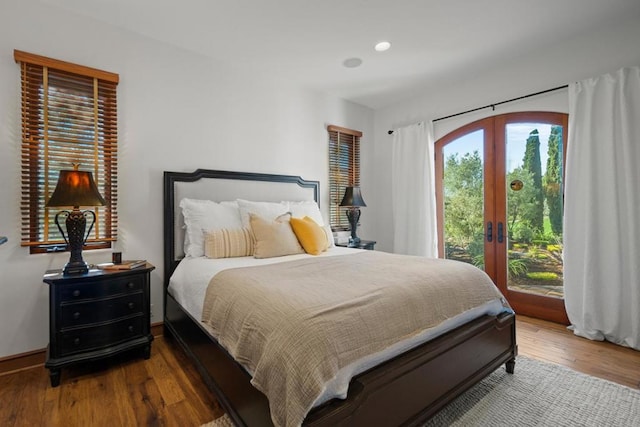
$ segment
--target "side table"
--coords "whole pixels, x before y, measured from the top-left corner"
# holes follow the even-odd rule
[[[368,250],[374,250],[374,247],[377,242],[376,241],[368,240],[360,240],[359,244],[358,244],[354,246],[347,243],[344,243],[340,244],[336,243],[336,246],[343,247],[347,247],[363,249]]]
[[[150,349],[153,338],[150,331],[150,273],[155,267],[147,262],[145,266],[129,270],[112,271],[93,269],[82,275],[63,275],[59,270],[47,271],[42,280],[49,285],[49,298],[50,340],[47,352],[45,365],[50,371],[50,379],[52,387],[59,386],[61,368],[73,364],[100,359],[133,349],[141,349],[145,359],[150,358]]]

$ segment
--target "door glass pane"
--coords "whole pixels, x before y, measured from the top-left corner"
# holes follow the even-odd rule
[[[473,264],[484,269],[484,163],[483,155],[484,131],[478,130],[452,141],[443,147],[444,169],[443,191],[444,205],[444,236],[445,258],[457,260]]]
[[[506,132],[506,188],[507,194],[508,284],[509,289],[557,297],[563,297],[562,225],[563,209],[562,187],[563,165],[562,126],[537,123],[516,123],[507,125]]]

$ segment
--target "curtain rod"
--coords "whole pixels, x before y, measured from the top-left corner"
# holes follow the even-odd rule
[[[488,108],[491,108],[495,111],[496,106],[515,101],[551,92],[563,89],[568,88],[568,85],[563,85],[557,87],[522,96],[499,102],[468,110],[450,115],[438,118],[432,121],[435,122],[466,114]],[[388,133],[389,135],[393,134],[394,130],[389,130]]]

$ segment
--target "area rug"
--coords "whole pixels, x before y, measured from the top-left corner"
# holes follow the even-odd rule
[[[517,361],[514,375],[507,374],[502,367],[452,402],[423,426],[427,427],[454,426],[458,427],[477,426],[599,426],[615,427],[640,426],[640,391],[597,378],[582,374],[562,366],[542,362],[519,355]],[[230,419],[226,415],[202,426],[211,427],[234,427]]]

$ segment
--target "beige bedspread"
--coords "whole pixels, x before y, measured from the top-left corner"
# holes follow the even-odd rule
[[[374,251],[367,251],[351,255],[313,258],[269,265],[225,270],[213,277],[207,289],[203,312],[203,321],[233,357],[253,374],[252,384],[269,398],[272,421],[277,426],[296,426],[301,424],[313,403],[323,392],[325,383],[333,378],[340,369],[357,359],[382,350],[395,343],[436,325],[453,316],[502,296],[485,273],[470,265],[454,261],[397,255]]]

